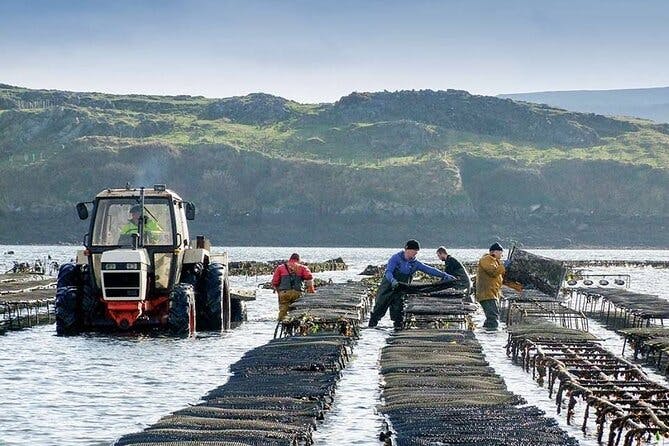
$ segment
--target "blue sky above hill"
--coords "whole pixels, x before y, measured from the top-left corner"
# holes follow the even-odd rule
[[[491,94],[551,90],[630,88],[669,85],[669,60],[666,55],[669,38],[669,1],[572,0],[366,1],[265,0],[225,1],[203,0],[60,0],[0,0],[0,82],[29,87],[117,93],[184,94],[224,97],[261,91],[305,102],[329,102],[353,91],[457,88],[480,94]]]

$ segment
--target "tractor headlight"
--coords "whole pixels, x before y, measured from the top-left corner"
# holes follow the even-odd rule
[[[110,262],[102,264],[102,270],[112,271],[135,270],[139,270],[141,264],[138,262]]]

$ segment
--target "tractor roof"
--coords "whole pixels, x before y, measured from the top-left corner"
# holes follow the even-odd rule
[[[126,188],[114,189],[110,188],[102,191],[96,195],[96,198],[118,198],[139,197],[140,195],[141,188],[137,187],[138,188]],[[183,201],[179,195],[173,191],[162,187],[144,187],[144,193],[145,197],[160,197],[174,199],[179,201]]]

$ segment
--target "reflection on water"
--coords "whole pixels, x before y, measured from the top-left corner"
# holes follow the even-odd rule
[[[227,381],[229,365],[237,361],[245,351],[269,341],[273,334],[277,309],[276,296],[266,290],[260,290],[257,301],[249,304],[249,322],[228,333],[199,335],[190,339],[128,335],[124,336],[92,334],[67,338],[56,337],[53,324],[0,336],[0,445],[107,445],[123,434],[140,430],[172,411],[194,403],[209,390]],[[382,320],[380,330],[365,330],[354,347],[354,358],[342,375],[333,407],[315,435],[317,445],[376,444],[382,420],[375,410],[379,396],[378,356],[390,328],[390,320]],[[359,278],[358,274],[367,264],[382,264],[399,248],[255,248],[233,247],[219,250],[227,250],[232,260],[267,260],[283,258],[297,250],[305,261],[318,261],[341,256],[352,268],[348,271],[321,273],[318,277],[340,281]],[[493,336],[479,335],[490,362],[507,381],[509,388],[553,416],[556,408],[545,389],[539,388],[521,368],[511,364],[504,353],[505,333]],[[61,263],[75,256],[77,247],[59,246],[0,246],[0,272],[10,267],[13,260],[30,261],[50,257]],[[669,298],[669,270],[611,268],[605,271],[632,274],[632,289]],[[666,259],[668,251],[552,251],[532,250],[536,253],[563,259]],[[263,276],[256,278],[232,277],[233,286],[255,287],[271,278]],[[452,254],[463,261],[476,260],[485,250],[454,250]],[[423,249],[420,255],[421,260],[437,263],[433,249]],[[618,354],[614,335],[592,323],[596,330],[612,336],[611,350]],[[576,438],[582,439],[577,429],[569,428]]]
[[[342,378],[337,387],[337,392],[332,410],[326,414],[325,424],[319,426],[314,436],[315,446],[344,444],[341,439],[346,439],[345,444],[354,445],[370,445],[378,443],[378,436],[382,429],[383,417],[376,412],[376,407],[379,403],[380,395],[378,362],[381,349],[385,344],[385,340],[392,329],[391,323],[386,319],[387,326],[382,324],[375,329],[364,329],[359,340],[354,347],[354,356],[352,361],[343,372]]]

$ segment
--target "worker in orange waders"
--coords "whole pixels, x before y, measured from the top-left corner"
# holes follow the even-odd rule
[[[299,254],[293,253],[288,261],[280,265],[275,269],[272,280],[272,287],[278,294],[279,309],[278,320],[281,321],[287,315],[290,305],[299,299],[302,295],[303,289],[303,285],[306,285],[306,291],[313,294],[315,291],[312,274],[308,267],[299,263],[300,259]]]

